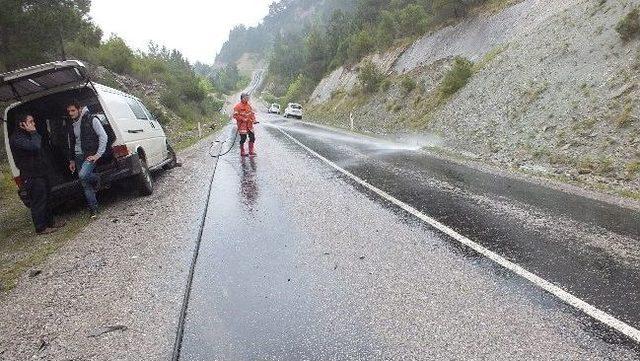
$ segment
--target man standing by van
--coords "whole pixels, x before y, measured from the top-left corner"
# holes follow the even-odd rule
[[[244,145],[248,135],[249,141],[249,156],[255,156],[255,141],[254,124],[256,119],[255,114],[249,102],[249,94],[245,93],[241,93],[241,101],[234,108],[233,118],[237,121],[238,132],[240,135],[240,149],[242,157],[246,156]]]
[[[100,180],[99,176],[93,172],[97,162],[105,152],[108,140],[107,134],[99,119],[91,114],[87,107],[82,107],[79,102],[75,101],[67,105],[67,112],[73,122],[69,130],[69,134],[71,142],[70,146],[70,160],[69,169],[73,172],[78,171],[78,176],[81,182],[88,205],[90,209],[92,218],[97,218],[98,206],[96,196],[96,192],[100,184]]]
[[[35,228],[37,234],[46,234],[55,232],[57,228],[64,227],[64,222],[54,222],[49,205],[49,196],[50,190],[47,175],[47,168],[42,151],[42,139],[36,128],[34,117],[29,114],[20,114],[16,119],[16,128],[9,140],[14,160],[16,165],[20,171],[20,177],[26,190],[32,217]]]

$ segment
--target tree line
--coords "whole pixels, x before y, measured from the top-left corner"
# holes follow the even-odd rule
[[[0,11],[0,72],[7,71],[42,63],[61,59],[65,56],[70,59],[79,59],[96,66],[102,66],[116,73],[128,75],[144,82],[156,81],[163,84],[160,102],[183,118],[193,120],[208,116],[223,105],[218,99],[222,94],[235,90],[241,80],[236,70],[230,69],[217,70],[206,76],[196,73],[194,68],[180,51],[167,48],[151,42],[145,51],[138,51],[129,47],[122,38],[114,35],[103,41],[103,32],[89,17],[91,0],[2,0],[2,11]],[[219,97],[211,97],[212,92]]]

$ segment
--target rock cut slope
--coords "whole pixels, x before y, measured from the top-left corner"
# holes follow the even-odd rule
[[[369,57],[386,76],[386,83],[377,94],[365,94],[358,88],[357,75],[362,63],[350,69],[339,68],[320,83],[310,99],[310,118],[316,121],[341,126],[346,126],[349,114],[353,112],[357,130],[385,134],[402,132],[423,136],[423,143],[454,154],[469,156],[497,166],[522,170],[640,199],[640,145],[637,71],[640,67],[640,43],[634,39],[625,42],[614,28],[631,10],[640,5],[636,0],[619,1],[583,0],[560,1],[548,0],[526,0],[492,15],[481,14],[423,37],[408,47]],[[466,85],[451,97],[443,97],[439,94],[443,77],[451,71],[454,57],[462,57],[474,62],[473,71]],[[407,78],[415,80],[414,87],[406,86]]]

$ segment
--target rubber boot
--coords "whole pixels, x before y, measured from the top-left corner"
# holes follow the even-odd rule
[[[241,157],[243,157],[247,155],[245,149],[244,144],[241,144],[240,147],[240,153]]]
[[[251,156],[255,156],[257,155],[255,151],[255,147],[254,144],[256,143],[252,142],[249,142],[249,155]]]

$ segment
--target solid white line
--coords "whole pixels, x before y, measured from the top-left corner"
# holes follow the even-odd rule
[[[539,287],[557,297],[565,303],[570,305],[608,326],[624,334],[640,344],[640,330],[639,330],[569,293],[559,287],[516,264],[495,253],[455,231],[447,226],[421,212],[351,173],[309,148],[278,126],[273,126],[295,143],[313,155],[343,174],[387,200],[463,244],[505,268],[522,277]]]

